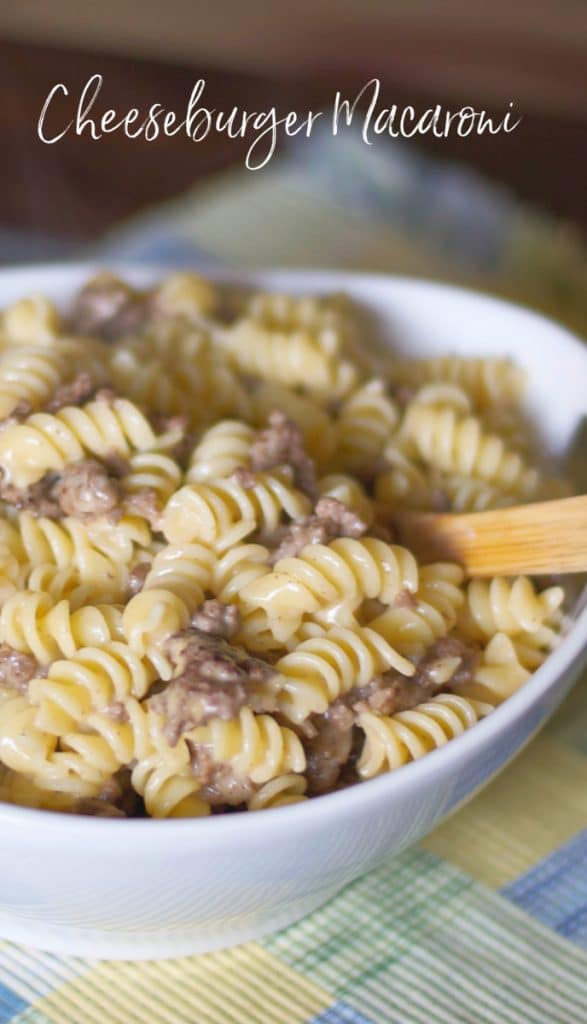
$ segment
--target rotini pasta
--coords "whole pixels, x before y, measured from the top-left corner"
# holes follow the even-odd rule
[[[300,519],[309,513],[311,506],[308,498],[294,487],[284,476],[276,473],[258,473],[252,486],[243,486],[236,479],[216,480],[210,483],[186,485],[172,496],[163,513],[162,532],[170,543],[188,543],[199,541],[212,544],[219,550],[225,550],[259,528],[273,533],[280,524],[284,515],[292,519]]]
[[[306,546],[298,557],[280,559],[272,572],[245,586],[240,594],[244,606],[263,609],[271,621],[276,637],[284,641],[299,627],[303,616],[323,612],[327,621],[337,619],[339,623],[352,621],[354,612],[359,603],[366,598],[375,598],[389,606],[402,591],[416,592],[418,584],[418,571],[415,559],[407,549],[372,538],[361,540],[341,538],[328,545],[315,544]]]
[[[38,707],[35,723],[41,730],[60,736],[82,725],[91,712],[102,711],[110,706],[126,716],[125,703],[130,696],[144,698],[156,674],[123,643],[113,641],[101,647],[85,647],[78,650],[68,659],[54,661],[49,667],[45,676],[31,680],[28,691],[30,700]]]
[[[358,763],[357,771],[361,778],[370,778],[384,771],[394,770],[411,760],[419,759],[427,753],[442,746],[474,725],[493,710],[492,705],[451,694],[440,694],[429,701],[419,705],[412,710],[400,712],[392,716],[379,716],[367,711],[359,715],[358,724],[365,734],[365,741]]]
[[[238,467],[248,467],[250,459],[250,451],[257,432],[247,424],[237,420],[225,420],[214,425],[207,430],[192,454],[186,477],[187,483],[197,483],[211,479],[229,477]]]
[[[64,518],[60,522],[27,512],[21,512],[12,524],[5,520],[0,531],[20,565],[35,568],[51,565],[64,572],[77,571],[81,582],[90,586],[94,594],[109,593],[115,595],[114,600],[121,599],[126,585],[127,569],[139,550],[149,545],[151,534],[145,522],[129,517],[121,520],[114,531],[110,524],[85,524],[73,518]]]
[[[237,776],[247,777],[254,783],[264,783],[284,773],[300,773],[304,771],[306,763],[303,747],[297,735],[289,728],[282,726],[270,715],[254,715],[249,708],[243,708],[238,718],[230,721],[215,720],[186,734],[186,738],[197,747],[207,748],[214,763],[229,764]]]
[[[0,642],[7,644],[15,650],[32,654],[42,665],[46,665],[61,654],[71,656],[81,647],[91,645],[101,645],[122,637],[122,611],[118,605],[84,606],[72,611],[68,601],[64,599],[54,604],[46,593],[21,591],[13,595],[4,603],[0,613]]]
[[[299,802],[306,799],[305,793],[307,786],[306,780],[303,776],[290,773],[271,780],[260,787],[247,803],[247,810],[258,810],[284,806]]]
[[[275,669],[278,674],[279,710],[292,721],[300,723],[313,714],[323,714],[334,701],[354,687],[366,686],[376,676],[392,668],[409,676],[414,672],[414,666],[394,650],[380,634],[367,628],[344,629],[335,627],[299,643],[295,649],[276,662]]]
[[[230,328],[216,332],[215,337],[229,354],[235,365],[241,371],[283,384],[303,386],[310,392],[338,396],[346,394],[355,382],[356,374],[352,364],[337,359],[324,350],[313,335],[306,331],[283,332],[267,330],[251,320],[242,319]]]
[[[109,401],[92,401],[81,407],[72,406],[63,408],[54,414],[34,413],[22,423],[10,426],[0,434],[0,464],[6,479],[17,487],[27,487],[37,482],[48,471],[59,470],[89,454],[104,458],[111,456],[128,457],[132,452],[171,447],[181,439],[181,431],[175,427],[158,437],[143,413],[129,399],[115,398]]]
[[[476,406],[482,408],[496,401],[518,402],[523,388],[524,377],[523,372],[509,360],[492,358],[466,358],[454,356],[444,356],[412,360],[394,360],[390,367],[389,376],[393,383],[415,387],[419,387],[428,382],[453,384],[464,390]]]
[[[402,429],[406,438],[411,442],[416,452],[432,466],[440,470],[472,476],[500,486],[504,491],[514,493],[522,499],[531,499],[536,493],[539,481],[537,471],[526,466],[521,456],[515,452],[509,451],[503,441],[496,435],[485,434],[479,420],[473,417],[459,417],[451,407],[437,409],[433,407],[413,405],[408,411]]]
[[[337,459],[343,468],[353,472],[364,473],[383,452],[386,443],[398,423],[399,415],[396,405],[386,393],[384,383],[377,379],[368,382],[353,392],[345,401],[341,407],[337,424]]]
[[[528,577],[519,577],[510,583],[506,578],[495,578],[491,580],[473,580],[468,584],[466,604],[459,623],[461,630],[477,639],[488,639],[498,632],[513,635],[523,632],[534,633],[549,623],[562,604],[564,593],[561,587],[550,587],[537,594]]]

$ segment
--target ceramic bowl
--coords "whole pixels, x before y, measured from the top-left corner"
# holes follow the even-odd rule
[[[299,804],[268,811],[195,820],[122,820],[63,815],[0,804],[0,933],[1,937],[55,951],[97,958],[161,958],[208,951],[258,937],[288,924],[318,907],[354,879],[418,840],[494,777],[536,733],[568,692],[577,674],[587,643],[586,593],[573,609],[574,624],[560,646],[522,689],[469,732],[421,760],[352,788]],[[537,421],[545,448],[563,454],[587,408],[587,347],[560,326],[523,308],[468,291],[399,277],[289,270],[232,277],[243,283],[292,292],[345,291],[371,312],[382,340],[409,355],[454,354],[511,356],[528,372],[528,404]],[[36,290],[64,303],[96,267],[57,267],[10,270],[0,274],[0,305]],[[154,280],[161,272],[119,268],[124,275],[139,284]]]

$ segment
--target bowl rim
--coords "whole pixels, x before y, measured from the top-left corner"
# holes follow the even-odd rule
[[[529,681],[471,729],[420,759],[409,762],[399,770],[382,774],[347,788],[284,807],[271,808],[271,813],[221,814],[195,818],[135,818],[113,819],[63,813],[0,802],[0,823],[35,828],[46,825],[46,832],[65,838],[84,837],[90,828],[92,841],[104,840],[109,846],[123,845],[130,841],[130,831],[149,841],[151,849],[178,839],[222,840],[228,833],[233,841],[249,836],[252,829],[257,840],[286,826],[297,831],[320,824],[326,827],[340,816],[367,804],[382,811],[398,791],[418,787],[427,776],[442,769],[446,772],[473,753],[475,746],[487,746],[510,726],[514,725],[570,670],[587,654],[587,603],[584,589],[581,609],[560,644],[532,675]],[[368,281],[380,285],[391,284],[432,295],[450,295],[478,306],[485,304],[502,309],[506,315],[517,315],[556,332],[563,343],[580,352],[587,371],[587,343],[556,320],[522,304],[468,287],[407,275],[348,270],[300,268],[261,268],[249,271],[219,267],[190,267],[165,264],[93,259],[86,261],[29,264],[0,268],[0,293],[6,279],[39,275],[59,279],[70,274],[75,281],[105,268],[133,279],[146,281],[174,271],[194,270],[210,280],[251,286],[271,284],[296,289],[303,280],[303,290],[317,292],[334,288],[341,291]]]

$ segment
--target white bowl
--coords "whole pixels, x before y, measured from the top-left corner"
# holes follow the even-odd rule
[[[196,820],[119,820],[61,815],[0,804],[0,936],[58,952],[104,958],[160,958],[208,951],[258,937],[299,919],[336,894],[346,884],[419,839],[496,775],[538,730],[568,692],[578,672],[587,642],[587,610],[584,592],[570,635],[524,687],[483,722],[445,747],[397,771],[346,790],[300,804],[269,811]],[[548,448],[561,453],[586,412],[587,346],[551,321],[516,306],[456,288],[386,276],[292,271],[239,276],[238,281],[295,292],[345,291],[375,312],[382,334],[408,354],[447,353],[510,355],[529,371],[529,406],[537,413]],[[0,274],[0,304],[37,290],[65,302],[96,267],[62,267],[19,269]],[[119,269],[138,284],[157,278],[157,271]]]

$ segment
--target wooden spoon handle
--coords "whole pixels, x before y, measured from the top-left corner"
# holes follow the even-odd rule
[[[400,513],[395,520],[402,542],[413,549],[423,561],[450,560],[459,562],[471,576],[484,577],[499,575],[526,574],[530,575],[587,572],[587,495],[558,500],[464,515],[441,514]]]

